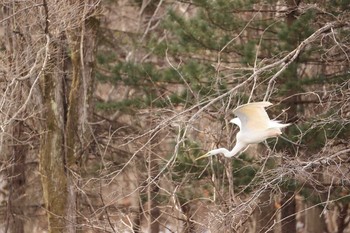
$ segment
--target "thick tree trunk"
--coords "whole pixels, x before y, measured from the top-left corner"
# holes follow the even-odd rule
[[[285,193],[281,200],[282,207],[281,210],[281,216],[282,220],[281,225],[282,232],[287,233],[296,233],[296,215],[295,217],[296,209],[296,203],[293,191],[289,190],[285,190]],[[288,96],[291,96],[288,101],[289,110],[287,111],[288,115],[288,121],[291,122],[296,120],[297,116],[297,106],[296,104],[299,96],[294,94],[299,91],[295,85],[294,87],[289,90]],[[291,0],[287,0],[288,9],[288,13],[286,15],[286,19],[287,25],[291,28],[296,18],[295,14],[298,7],[299,1]],[[290,73],[288,77],[292,80],[286,80],[286,82],[290,82],[297,83],[298,75],[297,69],[298,67],[296,63],[293,63],[288,69]],[[290,45],[294,47],[298,46],[298,41],[299,39],[297,35],[290,33]],[[292,152],[287,154],[289,157]],[[282,163],[284,162],[282,157]]]
[[[271,233],[275,230],[272,227],[273,222],[274,224],[275,207],[273,202],[271,202],[271,195],[270,190],[264,190],[266,191],[262,192],[259,198],[259,206],[256,210],[255,212],[256,222],[256,233],[263,233],[261,232],[267,233]]]
[[[44,99],[44,110],[42,116],[45,120],[43,126],[44,132],[41,137],[40,160],[40,168],[45,204],[48,211],[49,232],[66,232],[73,233],[77,231],[78,221],[76,212],[78,208],[76,185],[79,185],[79,179],[81,159],[87,151],[89,140],[90,130],[89,126],[92,90],[92,77],[94,65],[96,34],[98,22],[92,18],[88,18],[88,13],[92,13],[92,7],[87,10],[90,5],[86,4],[81,10],[76,12],[76,23],[81,26],[60,33],[59,38],[55,38],[55,43],[50,43],[50,61],[45,73],[41,87]],[[67,49],[66,44],[69,48],[70,54],[66,54]],[[69,56],[71,65],[66,64]],[[46,31],[48,39],[51,32]],[[71,4],[68,0],[65,4]],[[72,75],[67,77],[67,73]]]
[[[294,194],[295,193],[287,191],[282,199],[281,203],[282,209],[281,215],[282,223],[282,232],[285,233],[296,233],[296,215],[295,217],[296,209],[296,204]]]
[[[326,232],[326,222],[322,214],[323,209],[319,206],[315,206],[314,204],[308,203],[305,206],[306,209],[305,214],[305,228],[306,232],[311,233],[313,233]]]
[[[254,216],[256,220],[256,228],[255,232],[258,233],[272,233],[274,230],[273,225],[275,221],[276,210],[275,207],[274,198],[271,194],[271,190],[269,188],[265,188],[263,192],[260,194],[259,199],[259,204],[258,208],[255,209]],[[261,175],[263,176],[265,170],[267,169],[276,167],[276,161],[271,158],[267,158],[269,161],[264,165],[262,174]],[[256,153],[262,155],[268,154],[267,153],[266,146],[261,144],[259,144],[256,148]],[[265,165],[269,164],[269,166]]]
[[[68,32],[69,46],[71,51],[72,73],[72,79],[69,93],[67,119],[65,131],[65,153],[68,183],[68,203],[69,213],[68,218],[69,232],[75,232],[79,221],[76,217],[76,209],[80,207],[77,201],[77,190],[75,186],[80,184],[76,177],[80,175],[80,166],[85,155],[91,138],[91,131],[89,123],[92,118],[92,114],[93,75],[94,71],[96,44],[96,37],[98,26],[98,21],[94,18],[90,18],[82,22],[82,26],[77,30]],[[83,11],[81,17],[85,16],[86,12]]]
[[[55,72],[51,69],[47,69],[43,78],[41,85],[44,109],[42,117],[45,119],[43,126],[44,132],[41,136],[40,146],[40,171],[41,175],[45,206],[47,210],[49,228],[49,232],[60,232],[65,231],[66,220],[67,194],[67,181],[65,169],[64,146],[64,118],[65,114],[64,107],[63,84],[64,78],[61,72]],[[50,45],[50,51],[57,51],[52,54],[49,63],[50,67],[55,67],[59,71],[63,71],[64,52],[64,48],[60,45],[64,44],[62,40],[58,45],[59,46]]]

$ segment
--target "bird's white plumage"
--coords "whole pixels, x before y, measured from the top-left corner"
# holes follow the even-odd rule
[[[196,159],[199,159],[221,153],[223,153],[225,157],[231,157],[246,149],[250,144],[255,144],[265,140],[271,137],[276,137],[282,134],[281,129],[291,124],[283,124],[278,121],[270,120],[265,108],[272,105],[270,102],[256,102],[242,105],[233,110],[233,112],[238,118],[233,118],[230,122],[237,125],[240,129],[236,136],[236,144],[234,148],[230,151],[224,148],[221,148],[210,151],[206,154]]]
[[[241,122],[238,117],[232,119],[231,118],[230,123],[237,125],[240,129],[241,127]]]
[[[269,102],[256,102],[254,103],[250,103],[242,105],[233,110],[233,112],[239,119],[241,123],[241,129],[248,131],[254,131],[267,129],[270,119],[265,109],[265,107],[267,107],[273,105]]]

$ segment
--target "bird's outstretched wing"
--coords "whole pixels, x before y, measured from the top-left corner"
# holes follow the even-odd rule
[[[235,109],[233,111],[234,114],[240,119],[241,123],[241,130],[243,130],[247,132],[250,131],[263,130],[269,128],[269,125],[270,119],[265,109],[265,107],[267,107],[273,105],[269,102],[256,102],[254,103],[250,103],[239,106]]]

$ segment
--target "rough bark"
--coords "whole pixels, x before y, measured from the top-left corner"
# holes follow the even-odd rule
[[[80,175],[80,167],[82,160],[85,156],[91,139],[91,131],[89,123],[92,117],[92,109],[93,77],[95,60],[96,42],[96,36],[99,23],[96,18],[90,18],[82,22],[81,27],[77,30],[68,32],[69,44],[71,52],[72,72],[72,79],[68,101],[67,124],[65,130],[65,140],[67,167],[68,187],[69,191],[68,199],[69,203],[70,213],[74,213],[78,207],[77,198],[77,191],[75,185],[78,185],[79,181],[75,177],[76,174]],[[75,214],[71,214],[69,217],[70,232],[74,232],[78,221]],[[87,13],[84,9],[82,13],[82,19]]]
[[[41,175],[45,206],[47,210],[49,228],[49,232],[60,232],[64,231],[66,223],[65,221],[67,201],[67,181],[65,169],[64,148],[64,133],[63,129],[64,125],[64,105],[62,93],[63,93],[63,81],[62,72],[54,72],[52,68],[46,71],[41,86],[43,97],[44,112],[42,116],[45,120],[42,126],[45,132],[41,135],[40,148],[40,171]],[[64,47],[51,45],[53,50],[56,51],[55,55],[51,55],[50,66],[57,68],[57,71],[63,71],[63,61]]]
[[[72,30],[61,31],[59,38],[55,38],[55,42],[50,43],[50,61],[45,73],[41,87],[44,99],[43,126],[44,132],[41,139],[40,158],[40,171],[42,175],[42,183],[49,224],[49,232],[75,232],[79,230],[77,216],[77,193],[76,185],[79,185],[79,166],[82,158],[87,151],[89,140],[89,123],[90,116],[94,62],[95,44],[98,21],[88,16],[93,12],[92,4],[84,4],[76,14],[77,26]],[[47,26],[47,38],[51,36]],[[67,1],[66,4],[74,4],[74,2]]]

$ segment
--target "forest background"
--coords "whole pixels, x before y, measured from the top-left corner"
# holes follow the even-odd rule
[[[349,190],[350,180],[350,103],[350,0],[284,0],[193,0],[189,1],[159,0],[81,0],[29,0],[23,1],[1,0],[0,27],[0,83],[2,91],[0,97],[0,195],[1,211],[0,232],[22,233],[29,232],[228,232],[338,233],[350,232]],[[275,104],[267,110],[270,116],[292,124],[284,132],[283,137],[252,146],[240,156],[228,159],[221,156],[195,161],[197,157],[216,147],[233,148],[237,127],[229,123],[234,108],[241,104],[265,100]]]

